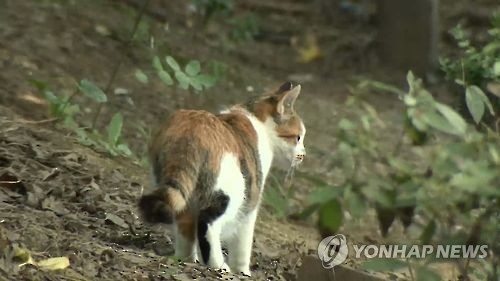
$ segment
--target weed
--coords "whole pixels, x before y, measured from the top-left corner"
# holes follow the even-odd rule
[[[338,124],[337,165],[341,167],[346,175],[339,186],[320,185],[308,197],[307,216],[317,210],[320,229],[332,234],[337,232],[342,224],[345,209],[356,219],[362,219],[369,207],[375,209],[382,234],[386,235],[390,227],[397,218],[406,227],[415,223],[414,216],[416,212],[427,221],[421,228],[420,239],[422,244],[434,243],[441,244],[488,244],[492,249],[498,247],[497,238],[500,231],[500,225],[491,226],[490,221],[500,215],[500,191],[497,186],[500,181],[500,134],[491,130],[483,132],[470,125],[451,107],[435,100],[430,92],[424,88],[422,81],[409,72],[407,78],[408,92],[379,82],[364,81],[355,87],[345,106],[356,115],[355,119],[341,119]],[[388,91],[395,94],[404,104],[405,109],[401,124],[403,134],[397,143],[384,143],[378,133],[385,125],[377,115],[376,110],[365,101],[363,96],[367,89]],[[402,263],[398,260],[385,259],[380,261],[369,261],[364,267],[377,270],[405,266],[417,274],[416,280],[440,280],[428,266],[440,260],[412,260]],[[494,253],[488,258],[489,266],[473,269],[494,280],[498,278],[496,269],[500,266]],[[457,260],[457,268],[463,276],[468,276],[472,271]],[[476,234],[479,228],[482,235]]]

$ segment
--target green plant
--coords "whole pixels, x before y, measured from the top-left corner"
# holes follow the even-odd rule
[[[258,20],[257,16],[253,13],[247,13],[244,15],[239,17],[235,17],[229,20],[228,22],[231,27],[230,36],[231,39],[237,42],[245,42],[253,40],[256,35],[258,34],[259,30]]]
[[[214,74],[205,74],[201,73],[201,63],[197,60],[191,60],[182,68],[180,64],[171,56],[165,56],[164,60],[169,68],[165,68],[159,56],[153,56],[152,65],[159,79],[167,86],[172,86],[176,84],[179,89],[187,90],[191,88],[198,92],[214,86],[220,77],[215,71],[221,70],[217,68],[213,68]],[[134,74],[137,80],[146,85],[149,81],[149,77],[144,71],[137,69]]]
[[[204,25],[211,20],[214,16],[219,15],[225,15],[233,9],[234,4],[233,0],[192,0],[191,2],[194,7],[197,11],[203,15],[203,23]]]
[[[182,69],[180,65],[172,56],[165,56],[165,63],[169,66],[170,70],[165,69],[159,57],[155,56],[153,59],[153,67],[156,71],[158,76],[163,82],[165,85],[170,86],[174,85],[174,81],[172,77],[175,77],[178,87],[185,90],[189,89],[191,87],[197,91],[210,88],[215,85],[217,79],[214,75],[201,74],[201,63],[197,60],[190,60]]]
[[[106,135],[103,135],[96,131],[87,132],[87,131],[81,128],[77,128],[74,130],[77,136],[78,140],[81,144],[94,147],[98,149],[103,149],[109,153],[113,156],[121,155],[129,157],[133,157],[133,154],[129,147],[122,138],[122,134],[123,118],[121,113],[116,113],[112,118],[106,128]]]
[[[64,124],[71,125],[75,124],[74,116],[80,112],[79,105],[71,103],[73,95],[58,96],[50,90],[45,82],[38,80],[33,79],[29,81],[42,95],[44,99],[48,102],[50,114],[54,117],[62,120]]]
[[[278,218],[283,218],[287,217],[290,213],[291,202],[290,202],[293,197],[294,190],[290,188],[287,189],[282,185],[278,179],[283,178],[280,172],[278,176],[270,175],[270,186],[265,189],[263,198],[265,204],[271,207],[273,215]]]
[[[490,90],[493,104],[483,90],[493,83],[500,83],[500,12],[493,16],[492,27],[488,32],[490,36],[488,43],[481,47],[473,46],[463,27],[459,25],[452,29],[450,32],[457,42],[461,52],[460,59],[450,58],[440,58],[441,67],[449,80],[454,81],[464,88],[465,97],[460,100],[467,108],[474,121],[479,124],[483,118],[486,107],[491,115],[495,115],[495,111],[500,110],[500,92],[496,91]]]
[[[51,115],[56,118],[62,120],[65,127],[73,131],[76,135],[77,139],[81,144],[94,147],[98,149],[102,149],[114,156],[118,155],[129,156],[133,155],[128,146],[123,140],[121,135],[123,123],[123,118],[121,113],[116,113],[110,121],[106,129],[107,134],[104,136],[95,129],[90,130],[83,128],[76,122],[75,117],[77,113],[80,113],[79,105],[71,103],[73,97],[79,93],[82,93],[93,101],[99,103],[106,103],[108,99],[105,93],[94,83],[84,78],[80,83],[76,85],[76,88],[72,95],[59,97],[49,90],[47,84],[38,80],[30,80],[31,84],[37,88],[49,105]]]
[[[226,39],[227,37],[237,43],[242,43],[253,40],[259,31],[258,17],[252,12],[237,13],[235,6],[235,2],[232,0],[191,0],[193,10],[202,16],[202,24],[205,28],[209,22],[216,18],[218,19],[218,23],[221,23],[227,27],[228,27],[228,32],[224,32],[218,31],[217,34],[222,39]]]
[[[430,92],[425,89],[421,81],[410,72],[407,78],[409,87],[408,92],[379,82],[364,81],[354,88],[345,106],[354,114],[353,118],[342,118],[338,124],[336,159],[332,164],[341,168],[345,175],[338,186],[320,185],[309,194],[307,213],[318,212],[320,229],[325,229],[330,233],[336,233],[344,221],[344,211],[348,211],[354,219],[361,220],[370,208],[375,210],[381,231],[384,236],[395,220],[399,219],[405,228],[412,224],[419,224],[421,233],[418,241],[422,244],[488,244],[491,254],[483,266],[464,260],[454,261],[461,275],[465,277],[479,272],[491,280],[498,280],[500,245],[500,225],[491,222],[500,218],[500,172],[500,134],[491,130],[480,131],[466,123],[462,117],[448,105],[436,101]],[[378,115],[375,109],[364,98],[364,93],[375,90],[394,92],[402,101],[405,109],[398,128],[389,127]],[[366,268],[385,270],[394,267],[408,267],[415,273],[414,280],[439,280],[428,266],[442,260],[430,258],[425,260],[409,260],[405,262],[389,259],[367,262]],[[398,139],[386,139],[388,128],[393,132],[403,132]],[[413,220],[416,212],[425,222],[421,225]]]

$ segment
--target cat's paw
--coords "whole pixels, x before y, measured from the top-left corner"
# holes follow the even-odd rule
[[[190,260],[191,262],[196,263],[200,263],[200,259],[199,259],[197,254],[195,253],[196,254],[191,255]]]
[[[229,266],[224,262],[220,267],[220,269],[222,269],[226,271],[227,272],[231,272],[231,270]]]
[[[239,274],[243,275],[251,277],[249,276],[251,276],[251,272],[249,267],[237,267],[239,268],[234,268],[233,272]]]
[[[248,270],[244,270],[240,272],[240,274],[250,277],[251,276],[251,272],[250,269],[246,269]]]

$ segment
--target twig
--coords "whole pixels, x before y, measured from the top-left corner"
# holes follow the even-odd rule
[[[17,180],[13,181],[0,181],[0,184],[16,184],[21,182],[21,180]]]
[[[17,120],[5,120],[5,122],[10,123],[16,123],[31,124],[35,124],[48,123],[53,122],[59,119],[57,118],[48,118],[50,119],[36,120],[23,120],[25,119]]]
[[[133,28],[129,38],[125,43],[124,48],[128,48],[132,42],[138,28],[139,24],[141,21],[146,9],[149,4],[151,0],[145,0],[141,9],[135,20]],[[123,56],[117,63],[114,68],[112,72],[111,76],[104,90],[105,93],[108,94],[114,81],[119,70],[123,62]],[[94,127],[95,128],[97,120],[102,110],[103,103],[99,103],[95,114],[93,118],[91,127],[93,131]]]
[[[404,128],[403,128],[400,134],[400,137],[398,138],[398,142],[397,142],[395,147],[392,153],[392,157],[394,157],[398,155],[402,146],[405,134],[405,132]]]
[[[408,263],[408,268],[411,280],[414,281],[415,279],[412,268],[410,262],[410,260],[408,259],[406,259],[407,265]]]

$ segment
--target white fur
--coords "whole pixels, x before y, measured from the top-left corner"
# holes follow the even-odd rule
[[[295,148],[294,152],[295,156],[299,156],[300,155],[305,156],[306,152],[304,145],[304,142],[306,131],[305,127],[302,121],[301,123],[301,131],[300,138]]]
[[[206,236],[211,246],[208,265],[212,267],[230,269],[234,272],[250,275],[250,262],[253,240],[254,228],[260,202],[260,198],[256,208],[247,214],[241,213],[241,208],[245,202],[245,179],[239,167],[238,158],[234,154],[227,153],[222,157],[219,175],[216,182],[215,190],[221,191],[228,195],[230,199],[226,210],[223,215],[218,218],[209,225]],[[269,128],[255,117],[249,113],[245,112],[256,132],[258,142],[257,146],[262,172],[262,185],[260,188],[262,194],[267,176],[273,160],[273,152],[272,137],[269,133]],[[221,242],[226,242],[228,249],[228,262],[229,266],[225,263],[221,247]]]
[[[222,155],[220,170],[214,190],[221,191],[229,197],[229,203],[223,215],[208,225],[206,237],[210,245],[210,255],[208,261],[208,265],[215,268],[221,268],[250,275],[250,260],[251,256],[255,223],[260,203],[260,198],[255,209],[247,213],[240,212],[245,201],[245,179],[239,167],[239,162],[237,156],[230,153]],[[292,148],[276,135],[275,124],[271,119],[263,123],[249,112],[237,109],[249,119],[257,134],[257,145],[262,175],[262,184],[260,188],[261,196],[264,189],[264,185],[274,157],[274,150],[277,149],[292,158],[298,154],[305,155],[305,150],[303,144],[305,129],[302,123],[301,139],[296,147]],[[196,251],[200,251],[198,246],[190,247],[188,242],[183,240],[178,233],[176,247],[176,253],[196,259],[197,255]],[[222,252],[222,243],[226,243],[228,248],[228,260],[226,264]],[[231,111],[224,111],[221,113],[228,113]]]
[[[262,183],[261,192],[262,193],[267,176],[273,161],[274,155],[272,139],[273,139],[273,135],[276,135],[274,128],[270,129],[266,121],[266,124],[264,124],[254,116],[249,113],[247,116],[252,124],[254,128],[257,133],[259,160],[260,158],[263,179]]]

